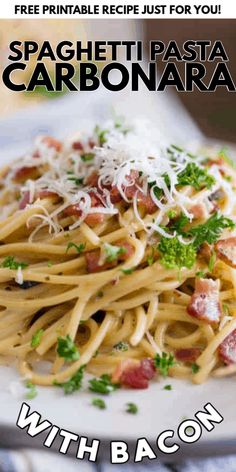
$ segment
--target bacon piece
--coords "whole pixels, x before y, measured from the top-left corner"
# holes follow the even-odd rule
[[[31,192],[28,191],[24,192],[23,196],[21,199],[19,203],[19,209],[22,210],[26,208],[26,207],[30,202],[30,193]],[[37,193],[35,198],[41,198],[39,199],[54,197],[58,197],[58,194],[54,192],[47,190],[42,190],[38,192]]]
[[[108,262],[101,265],[99,265],[100,255],[99,251],[94,251],[92,252],[88,252],[85,254],[85,258],[86,262],[87,270],[89,273],[95,273],[101,271],[106,270],[115,266],[116,266],[116,261],[112,262]]]
[[[126,253],[118,255],[117,261],[105,262],[104,264],[100,265],[99,263],[101,256],[100,251],[96,251],[88,252],[85,255],[87,270],[89,273],[93,273],[105,270],[111,268],[115,267],[118,261],[123,261],[128,259],[133,253],[133,248],[128,242],[124,241],[116,243],[116,246],[123,247],[126,249]]]
[[[84,221],[90,226],[94,226],[98,224],[103,223],[105,216],[103,213],[92,213],[87,215]],[[80,217],[82,214],[79,204],[74,204],[76,205],[71,205],[67,207],[64,211],[65,216],[76,216]],[[102,205],[100,200],[93,192],[89,193],[89,194],[91,198],[91,207],[97,207]]]
[[[48,190],[44,189],[46,190],[42,190],[38,192],[37,193],[36,198],[40,198],[40,199],[52,197],[59,197],[59,195],[55,192]]]
[[[31,192],[27,191],[25,192],[24,192],[23,196],[19,202],[19,209],[21,210],[25,209],[28,204],[30,203],[30,193]]]
[[[195,362],[201,353],[201,349],[197,348],[180,348],[175,351],[175,358],[180,361],[185,362]]]
[[[92,187],[96,187],[97,189],[98,185],[98,173],[95,171],[94,171],[87,177],[86,181],[86,185],[88,185]]]
[[[14,175],[14,180],[16,180],[18,182],[23,182],[27,179],[29,178],[33,178],[37,176],[37,168],[36,166],[32,166],[30,167],[22,167],[16,170],[15,174]]]
[[[79,141],[77,141],[73,143],[72,146],[72,147],[74,150],[83,151],[84,148],[81,142]]]
[[[220,345],[218,350],[220,358],[221,358],[224,363],[230,365],[228,364],[236,363],[236,330],[234,330],[228,335]]]
[[[205,320],[209,323],[219,322],[222,312],[219,297],[219,286],[218,282],[211,279],[202,279],[198,278],[200,279],[196,279],[195,287],[195,291],[191,298],[190,302],[187,308],[188,313],[193,316],[201,320]]]
[[[48,146],[46,147],[53,148],[58,152],[60,152],[62,149],[62,143],[58,140],[57,140],[50,136],[46,136],[42,138],[42,142]]]
[[[149,358],[146,358],[140,361],[131,359],[124,360],[120,363],[114,373],[111,380],[115,383],[120,383],[125,386],[135,389],[144,389],[148,388],[149,382],[154,376],[156,371],[153,360]]]
[[[195,219],[207,219],[209,215],[205,204],[203,203],[198,203],[194,205],[190,208],[190,211],[193,215]]]
[[[201,256],[204,260],[208,264],[212,255],[212,249],[208,242],[204,242],[201,246],[198,252],[199,256]]]
[[[227,264],[234,268],[236,268],[236,237],[232,237],[223,240],[219,240],[215,245],[215,249],[217,253],[217,256],[221,259]]]

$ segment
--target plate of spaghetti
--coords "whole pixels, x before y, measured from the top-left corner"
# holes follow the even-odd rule
[[[212,391],[222,382],[228,383],[228,377],[236,372],[236,175],[235,166],[224,149],[202,151],[194,154],[173,144],[162,142],[151,126],[144,130],[139,121],[127,126],[123,120],[118,119],[95,128],[91,134],[79,134],[65,141],[49,136],[39,136],[32,148],[21,158],[1,168],[0,197],[1,210],[0,233],[0,353],[2,363],[13,364],[26,390],[27,398],[44,398],[50,390],[50,402],[61,406],[69,394],[73,405],[90,395],[92,404],[101,410],[106,408],[107,398],[129,398],[127,412],[138,413],[136,402],[152,403],[159,393],[164,405],[167,395],[182,395],[181,391],[191,392],[192,398],[207,394],[208,382]],[[179,393],[168,394],[162,390],[171,390],[174,384]],[[187,414],[182,406],[177,415]]]

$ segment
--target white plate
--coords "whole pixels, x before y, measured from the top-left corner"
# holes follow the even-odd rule
[[[119,390],[105,399],[108,409],[100,411],[91,405],[91,400],[95,395],[85,390],[70,396],[64,396],[60,388],[39,388],[38,396],[30,402],[32,409],[37,410],[45,418],[62,428],[93,438],[99,438],[102,442],[101,456],[107,456],[109,450],[108,443],[111,439],[124,439],[133,446],[138,438],[145,437],[153,443],[161,432],[167,429],[176,429],[184,417],[193,418],[195,413],[210,401],[224,417],[224,421],[210,433],[204,432],[200,441],[192,447],[181,444],[179,455],[184,455],[234,452],[236,444],[236,411],[234,404],[235,379],[212,380],[201,386],[194,386],[184,381],[168,379],[161,382],[154,382],[148,390],[139,391]],[[15,115],[13,118],[0,122],[0,159],[1,165],[27,148],[36,134],[46,132],[56,135],[63,135],[80,128],[81,117],[84,123],[90,124],[92,115],[95,121],[106,116],[111,100],[111,94],[98,94],[91,99],[91,94],[85,94],[75,100],[71,97]],[[23,445],[42,446],[43,441],[38,437],[31,440],[24,432],[14,426],[24,397],[16,399],[9,392],[10,382],[19,380],[18,373],[12,368],[0,367],[1,388],[0,393],[0,432],[2,445]],[[192,140],[199,136],[198,131],[182,112],[181,130],[184,121],[184,136],[188,135]],[[122,98],[124,107],[131,108],[130,101],[143,112],[143,98],[139,96]],[[125,413],[126,402],[135,402],[139,408],[139,412],[136,416]],[[173,139],[181,136],[181,131],[175,127],[165,126],[173,131]],[[167,124],[172,116],[176,116],[172,109],[168,114],[165,110]],[[167,391],[162,389],[166,383],[171,383],[173,390]],[[150,95],[147,107],[150,114]],[[163,117],[159,102],[159,116]]]

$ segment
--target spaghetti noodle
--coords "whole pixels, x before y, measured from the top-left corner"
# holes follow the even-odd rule
[[[0,354],[3,359],[18,359],[20,373],[33,383],[41,385],[66,384],[84,365],[87,371],[97,376],[108,374],[112,376],[112,382],[135,388],[145,388],[156,373],[178,377],[189,378],[196,383],[204,382],[209,376],[223,376],[236,372],[236,305],[235,301],[236,279],[236,239],[234,227],[236,204],[236,172],[223,151],[211,157],[195,156],[175,146],[167,146],[137,123],[130,130],[117,121],[104,129],[96,128],[92,136],[88,138],[77,137],[65,143],[49,137],[42,137],[37,140],[34,149],[20,160],[2,169],[0,202],[2,210],[0,225]],[[50,370],[40,370],[40,360],[45,361]]]

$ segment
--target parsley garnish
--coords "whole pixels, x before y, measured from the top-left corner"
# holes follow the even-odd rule
[[[98,138],[99,142],[100,145],[104,145],[102,144],[106,143],[107,139],[106,138],[106,134],[110,131],[107,129],[102,130],[98,125],[97,125],[94,130],[94,131]]]
[[[83,178],[79,178],[73,175],[69,177],[68,178],[69,181],[73,181],[74,182],[76,186],[81,186],[83,183]],[[82,156],[81,157],[82,159]]]
[[[214,266],[216,262],[216,255],[215,251],[213,251],[210,257],[209,263],[208,266],[209,272],[212,273],[214,268]]]
[[[88,153],[83,154],[80,156],[82,161],[84,162],[88,162],[92,160],[93,160],[93,159],[95,155],[94,153],[90,152]]]
[[[198,373],[198,372],[200,368],[196,363],[193,363],[191,366],[192,373],[194,374]]]
[[[80,355],[78,351],[76,346],[69,335],[68,335],[64,337],[58,337],[58,339],[57,352],[59,356],[64,358],[67,361],[75,361],[79,359]]]
[[[106,404],[103,399],[98,398],[94,398],[92,401],[92,405],[95,406],[100,409],[106,409]]]
[[[172,209],[168,211],[167,214],[168,218],[171,219],[175,218],[177,216],[177,212],[174,210]]]
[[[169,385],[165,385],[163,388],[163,389],[168,391],[172,390],[172,385],[168,384]]]
[[[35,332],[35,333],[32,337],[31,343],[31,347],[34,348],[38,347],[41,341],[44,331],[43,329],[40,329]]]
[[[112,262],[117,260],[120,255],[126,254],[127,250],[125,247],[119,246],[115,246],[108,243],[104,243],[103,247],[106,255],[106,262]]]
[[[228,156],[227,152],[227,148],[225,147],[223,147],[219,152],[219,157],[223,159],[226,163],[235,169],[236,169],[236,165],[235,161]]]
[[[54,385],[63,388],[65,394],[72,394],[73,392],[81,389],[85,366],[81,366],[77,372],[67,381],[63,383],[59,383],[56,381],[53,382]]]
[[[128,351],[129,347],[129,344],[127,342],[121,341],[120,342],[114,345],[113,348],[114,349],[118,351],[119,351],[123,352]]]
[[[86,244],[82,243],[78,245],[77,244],[73,242],[69,242],[67,245],[66,253],[68,252],[70,248],[75,248],[77,250],[78,254],[81,254],[84,250],[86,246]]]
[[[185,215],[182,212],[181,214],[178,219],[177,219],[173,222],[171,226],[167,227],[172,231],[176,231],[177,234],[184,234],[183,228],[189,223],[189,218]]]
[[[158,244],[158,249],[162,256],[160,261],[166,268],[171,269],[179,269],[183,267],[190,268],[194,265],[196,258],[196,251],[192,243],[188,244],[184,244],[179,241],[177,237],[167,238],[163,236],[160,241],[159,246]]]
[[[151,248],[151,252],[147,257],[147,262],[149,266],[153,265],[154,261],[154,257],[155,251],[153,247]]]
[[[89,380],[90,387],[89,388],[91,391],[102,394],[108,394],[119,388],[119,385],[117,384],[112,383],[111,378],[111,376],[107,374],[103,374],[100,378],[96,379],[96,378]]]
[[[235,225],[232,220],[224,216],[217,213],[214,213],[206,222],[190,229],[187,234],[191,236],[195,237],[193,244],[197,250],[204,242],[208,242],[210,244],[215,243],[219,238],[223,230],[227,228],[230,229],[234,229]]]
[[[131,268],[127,269],[121,269],[121,270],[125,275],[129,275],[133,273],[135,269],[134,268]]]
[[[168,376],[169,370],[170,367],[174,366],[175,363],[174,356],[165,352],[162,352],[162,355],[156,354],[154,358],[154,362],[155,366],[159,371],[161,375],[165,377]]]
[[[201,168],[196,164],[194,162],[190,162],[183,171],[178,174],[178,185],[184,186],[189,185],[193,187],[197,190],[201,190],[200,189],[206,186],[209,190],[215,182],[215,181],[214,177],[213,177],[207,173],[207,171]]]
[[[126,412],[132,414],[137,414],[138,412],[138,408],[136,404],[131,402],[126,404],[127,405]]]
[[[206,277],[206,273],[203,271],[200,271],[196,272],[196,277],[201,278],[205,278]]]
[[[4,260],[1,265],[4,268],[8,268],[12,270],[18,270],[19,268],[23,269],[29,266],[28,265],[28,264],[24,262],[19,262],[15,261],[15,257],[13,256],[7,256]]]
[[[37,395],[37,390],[36,385],[29,381],[26,382],[26,387],[28,390],[28,392],[26,394],[26,398],[29,400],[34,399]]]
[[[53,264],[50,260],[49,262],[48,260],[47,265],[49,268],[52,267]]]

